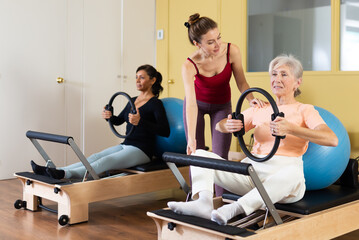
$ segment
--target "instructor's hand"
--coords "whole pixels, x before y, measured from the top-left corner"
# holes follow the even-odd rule
[[[188,140],[187,147],[187,155],[192,155],[190,154],[195,153],[196,149],[196,140],[193,140],[189,138]]]
[[[256,98],[255,98],[251,100],[249,104],[250,104],[251,107],[256,107],[260,108],[264,107],[270,103],[268,102],[266,102],[260,99]]]

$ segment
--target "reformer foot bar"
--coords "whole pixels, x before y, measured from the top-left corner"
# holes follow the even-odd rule
[[[122,169],[121,171],[130,173],[127,176],[100,178],[94,171],[81,151],[74,142],[72,137],[58,135],[38,132],[28,131],[26,135],[31,141],[47,163],[47,166],[55,167],[55,165],[41,146],[37,140],[41,140],[60,143],[69,145],[73,149],[77,156],[84,165],[92,178],[87,178],[87,172],[82,180],[77,182],[65,180],[59,180],[29,172],[21,172],[13,174],[22,182],[23,188],[23,199],[15,201],[15,207],[35,211],[39,210],[42,198],[48,199],[57,203],[58,220],[60,225],[73,224],[89,221],[88,208],[89,203],[101,201],[128,196],[152,192],[174,188],[178,188],[179,185],[172,173],[169,169],[164,169],[151,171],[151,164],[144,165],[135,171],[132,169]],[[188,167],[181,167],[179,171],[188,179],[189,172]]]
[[[221,226],[214,222],[209,220],[197,217],[177,214],[168,209],[162,209],[146,213],[155,221],[158,232],[158,239],[240,239],[330,239],[350,232],[359,229],[359,200],[358,177],[358,163],[351,159],[345,173],[348,172],[352,181],[349,184],[342,181],[340,185],[333,185],[321,190],[311,191],[307,192],[302,200],[292,204],[275,204],[272,206],[270,199],[265,199],[266,193],[258,188],[268,211],[260,210],[246,217],[229,222],[226,226]],[[254,183],[255,181],[255,172],[251,165],[241,163],[177,154],[165,153],[163,159],[170,164],[184,164],[250,175]],[[229,202],[237,200],[239,196],[228,194],[221,197],[214,198],[214,206],[217,208]],[[274,217],[276,213],[279,214],[280,221]],[[268,212],[272,213],[270,217],[265,214]],[[343,174],[342,178],[349,178]],[[255,183],[256,187],[262,184]]]

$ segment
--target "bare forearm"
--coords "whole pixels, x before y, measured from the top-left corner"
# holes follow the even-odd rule
[[[337,146],[338,142],[337,136],[335,134],[328,126],[324,124],[320,125],[314,129],[310,129],[301,127],[297,125],[293,124],[288,133],[304,139],[317,144],[320,145],[329,146],[333,146],[333,147]]]
[[[194,140],[195,140],[196,133],[196,129],[198,112],[198,108],[196,104],[192,104],[187,102],[186,107],[186,116],[187,128],[188,138]]]
[[[223,133],[233,133],[239,131],[243,128],[243,124],[241,120],[233,119],[231,114],[230,114],[226,117],[228,118],[223,119],[219,122],[216,125],[216,130]]]
[[[221,121],[217,123],[215,129],[220,132],[225,133],[229,133],[225,127],[225,122],[226,124],[227,119],[222,119]]]

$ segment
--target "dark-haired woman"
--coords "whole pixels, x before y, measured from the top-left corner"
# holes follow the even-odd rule
[[[155,136],[158,135],[168,137],[170,132],[169,126],[164,107],[162,103],[158,98],[160,93],[163,89],[161,85],[162,80],[162,76],[155,68],[150,65],[141,65],[136,72],[136,85],[137,89],[141,93],[136,97],[132,98],[136,108],[136,115],[130,112],[131,108],[129,103],[118,116],[113,116],[111,111],[103,110],[102,117],[109,120],[115,125],[120,125],[126,122],[127,126],[126,131],[127,133],[133,124],[135,126],[134,131],[125,139],[123,143],[106,149],[98,153],[91,155],[88,159],[89,163],[97,174],[110,170],[127,168],[150,162],[154,153],[155,145]],[[57,179],[68,178],[82,178],[86,170],[84,166],[81,162],[57,169],[40,166],[31,161],[31,163],[34,173],[49,176]]]
[[[228,43],[222,42],[220,33],[216,22],[207,17],[202,17],[197,13],[190,16],[188,22],[184,23],[188,30],[188,36],[191,44],[199,48],[189,56],[182,66],[182,75],[185,91],[184,118],[186,126],[187,146],[187,154],[192,154],[198,149],[205,149],[204,128],[204,115],[208,113],[211,120],[212,144],[212,151],[227,160],[231,141],[231,134],[219,132],[215,130],[216,123],[225,118],[232,112],[231,99],[230,79],[233,73],[239,91],[242,92],[249,88],[243,72],[241,56],[239,49],[236,45]],[[251,106],[262,106],[265,104],[261,100],[255,99],[251,93],[246,97]]]
[[[245,78],[242,66],[242,62],[239,48],[233,44],[222,42],[220,33],[216,22],[207,17],[202,17],[197,13],[190,16],[188,22],[184,23],[188,30],[188,36],[191,44],[199,48],[187,58],[182,67],[182,74],[185,90],[185,105],[184,112],[186,124],[186,132],[188,140],[187,150],[187,154],[194,153],[196,149],[204,149],[205,145],[204,140],[204,115],[209,114],[211,121],[211,126],[213,143],[213,147],[212,151],[224,158],[227,158],[231,140],[231,134],[224,134],[215,130],[215,124],[232,112],[231,103],[231,91],[229,82],[233,72],[238,89],[242,92],[249,88],[249,86]],[[249,94],[247,98],[251,105],[262,105],[263,103]]]

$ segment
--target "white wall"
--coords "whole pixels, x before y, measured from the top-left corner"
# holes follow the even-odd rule
[[[2,137],[0,148],[0,179],[12,178],[14,172],[27,171],[31,170],[29,162],[33,160],[40,164],[45,163],[25,134],[28,129],[71,136],[86,156],[118,143],[119,139],[114,137],[107,124],[101,117],[102,108],[116,91],[135,92],[134,71],[125,66],[134,66],[146,63],[155,65],[155,0],[46,0],[0,0],[0,108],[2,115],[0,122],[0,130]],[[78,161],[70,148],[62,145],[40,141],[57,166],[62,166]],[[130,83],[124,88],[124,76],[127,71],[133,75],[125,80]],[[56,77],[63,77],[65,81],[62,85],[56,82]],[[130,33],[123,32],[124,27],[137,30]],[[124,49],[132,54],[123,58]],[[135,41],[131,39],[142,34],[142,38]],[[130,17],[132,21],[127,21],[124,12]]]

